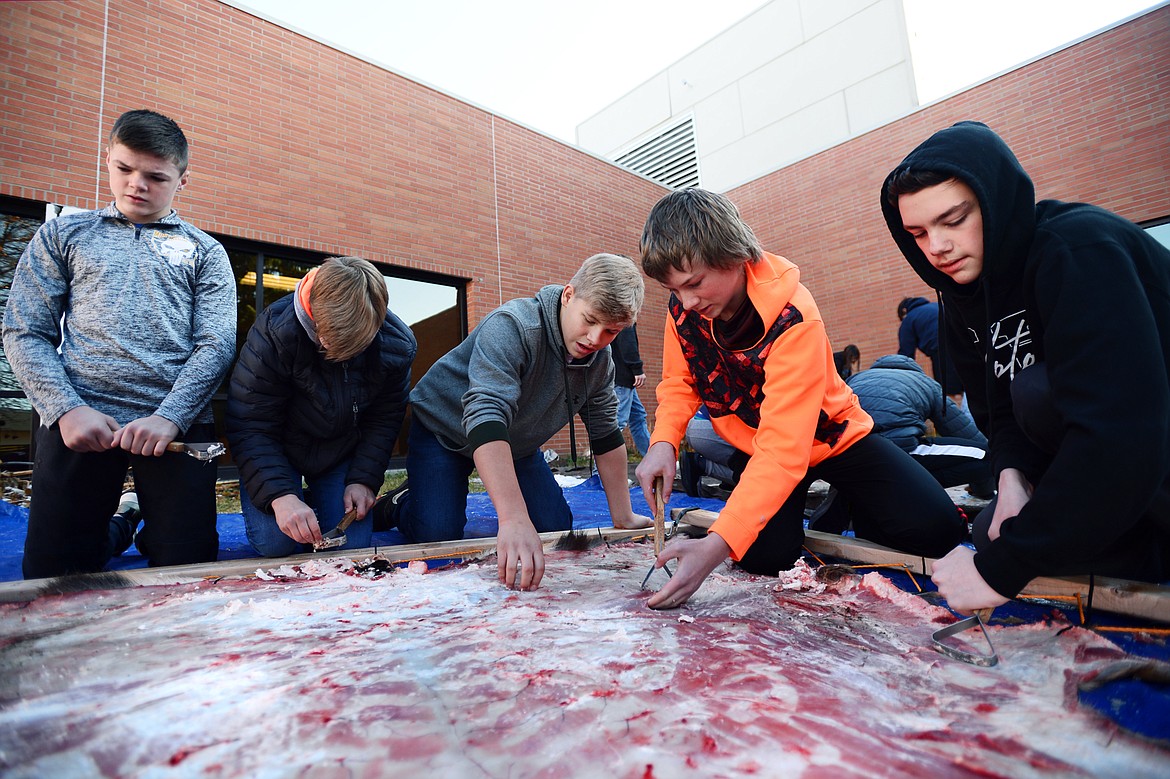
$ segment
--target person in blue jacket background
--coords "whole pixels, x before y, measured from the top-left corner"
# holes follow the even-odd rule
[[[846,382],[858,397],[862,406],[873,418],[876,432],[895,443],[926,468],[943,487],[967,485],[969,493],[980,498],[990,498],[994,493],[994,484],[986,455],[987,439],[978,429],[972,417],[945,395],[939,383],[925,374],[916,361],[903,355],[886,355],[875,361],[870,368],[851,375]],[[933,435],[928,435],[928,422],[934,427]]]
[[[933,378],[943,387],[946,393],[955,403],[960,404],[963,393],[962,381],[951,358],[939,349],[939,306],[923,297],[906,297],[898,303],[897,312],[900,323],[898,334],[898,354],[912,358],[921,350],[931,361]]]

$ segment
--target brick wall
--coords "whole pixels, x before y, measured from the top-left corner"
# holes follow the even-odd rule
[[[897,349],[896,302],[908,295],[935,296],[910,269],[890,237],[879,208],[881,182],[904,156],[933,132],[965,119],[982,120],[1003,136],[1035,181],[1038,197],[1093,202],[1138,222],[1170,216],[1170,5],[1153,12],[798,163],[728,192],[767,248],[796,261],[825,318],[836,350],[853,341],[861,348],[863,366]]]
[[[103,0],[48,1],[0,4],[0,60],[6,77],[0,95],[0,194],[91,209],[108,201],[101,152],[110,123],[124,110],[150,106],[177,119],[192,142],[192,181],[176,202],[183,216],[212,232],[469,278],[469,324],[503,301],[567,279],[584,257],[601,250],[635,254],[643,219],[663,189],[561,143],[214,0],[111,0],[107,27]],[[1170,6],[1152,13],[730,192],[768,249],[792,258],[823,309],[835,347],[857,342],[865,363],[896,348],[896,302],[907,294],[930,294],[899,256],[879,214],[878,191],[885,174],[926,135],[959,119],[980,118],[1005,136],[1035,179],[1040,196],[1089,200],[1139,221],[1170,215],[1170,100]],[[664,294],[651,282],[640,335],[651,383],[659,378]],[[568,450],[564,433],[551,442],[559,452]],[[653,411],[652,392],[641,393]]]
[[[191,184],[175,202],[182,215],[209,232],[334,254],[354,254],[379,262],[468,278],[469,326],[505,300],[531,294],[543,284],[566,282],[585,257],[602,250],[634,255],[643,220],[664,189],[573,148],[215,0],[112,0],[104,71],[102,59],[104,3],[99,0],[0,4],[5,79],[0,107],[4,130],[0,143],[0,194],[93,209],[109,200],[101,154],[111,122],[126,109],[150,107],[177,119],[192,145]],[[643,334],[646,355],[660,363],[662,294],[654,291],[648,303],[656,324]],[[560,452],[568,451],[566,434],[552,441]]]

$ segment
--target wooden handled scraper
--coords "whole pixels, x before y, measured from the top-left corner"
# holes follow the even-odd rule
[[[178,441],[173,441],[166,446],[167,451],[186,454],[200,461],[211,461],[226,453],[226,447],[220,442],[202,443],[186,443]]]
[[[321,541],[315,542],[313,546],[314,551],[321,551],[342,546],[346,543],[347,539],[345,531],[349,526],[357,518],[357,509],[352,509],[345,514],[339,524],[334,528],[323,535]]]
[[[655,558],[663,551],[665,540],[665,530],[663,488],[663,479],[660,475],[654,480],[653,488],[655,496],[654,519],[653,538]],[[653,563],[642,583],[641,588],[644,590],[655,568]],[[663,568],[669,577],[673,575],[665,564]]]

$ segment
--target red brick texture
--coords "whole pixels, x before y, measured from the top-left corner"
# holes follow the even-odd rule
[[[861,350],[863,367],[897,349],[896,303],[907,295],[935,296],[913,273],[891,239],[878,206],[882,180],[906,154],[935,131],[967,118],[983,121],[1003,136],[1034,180],[1038,197],[1095,203],[1137,222],[1170,217],[1170,10],[1169,5],[800,162],[753,181],[729,192],[765,246],[797,263],[824,316],[835,349],[854,342]]]
[[[123,111],[147,106],[173,117],[184,129],[192,145],[191,184],[175,202],[183,216],[209,232],[334,254],[353,254],[391,265],[468,278],[469,326],[506,299],[533,294],[541,285],[566,282],[584,258],[603,250],[635,256],[642,221],[665,189],[576,149],[214,0],[114,0],[110,5],[104,66],[102,61],[104,3],[97,0],[0,4],[4,73],[0,159],[0,194],[87,208],[109,201],[101,152],[110,125]],[[652,364],[660,363],[662,292],[652,289],[647,311],[656,313],[642,338]],[[552,441],[559,452],[568,451],[567,434]]]
[[[503,300],[530,294],[543,284],[565,282],[584,258],[600,250],[635,255],[644,215],[665,190],[581,151],[215,0],[110,0],[108,21],[103,0],[0,3],[0,58],[5,76],[0,95],[0,194],[93,209],[108,201],[102,152],[109,125],[126,109],[149,107],[176,118],[192,142],[191,184],[175,203],[183,216],[209,232],[333,254],[355,254],[378,262],[467,278],[470,326]],[[906,294],[929,294],[900,258],[882,223],[877,198],[881,180],[905,153],[934,130],[966,117],[983,120],[1003,134],[1035,178],[1040,196],[1093,201],[1138,221],[1170,215],[1168,96],[1170,89],[1170,6],[1129,23],[730,192],[767,248],[796,261],[825,314],[836,348],[852,341],[861,347],[864,363],[896,348],[895,303]],[[651,281],[640,336],[651,383],[660,376],[664,293]],[[559,452],[568,451],[564,432],[550,442]],[[652,392],[642,394],[652,412]]]

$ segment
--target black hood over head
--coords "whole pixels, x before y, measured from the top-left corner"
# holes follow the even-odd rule
[[[968,185],[977,197],[982,214],[984,243],[982,280],[1010,279],[1020,272],[1035,230],[1036,214],[1035,191],[1031,180],[1005,142],[985,124],[973,121],[964,121],[935,133],[911,152],[887,178],[882,187],[881,204],[888,228],[897,245],[919,276],[933,288],[945,294],[972,295],[981,282],[960,285],[932,265],[903,226],[897,205],[886,202],[885,191],[889,180],[907,168],[948,174]]]

